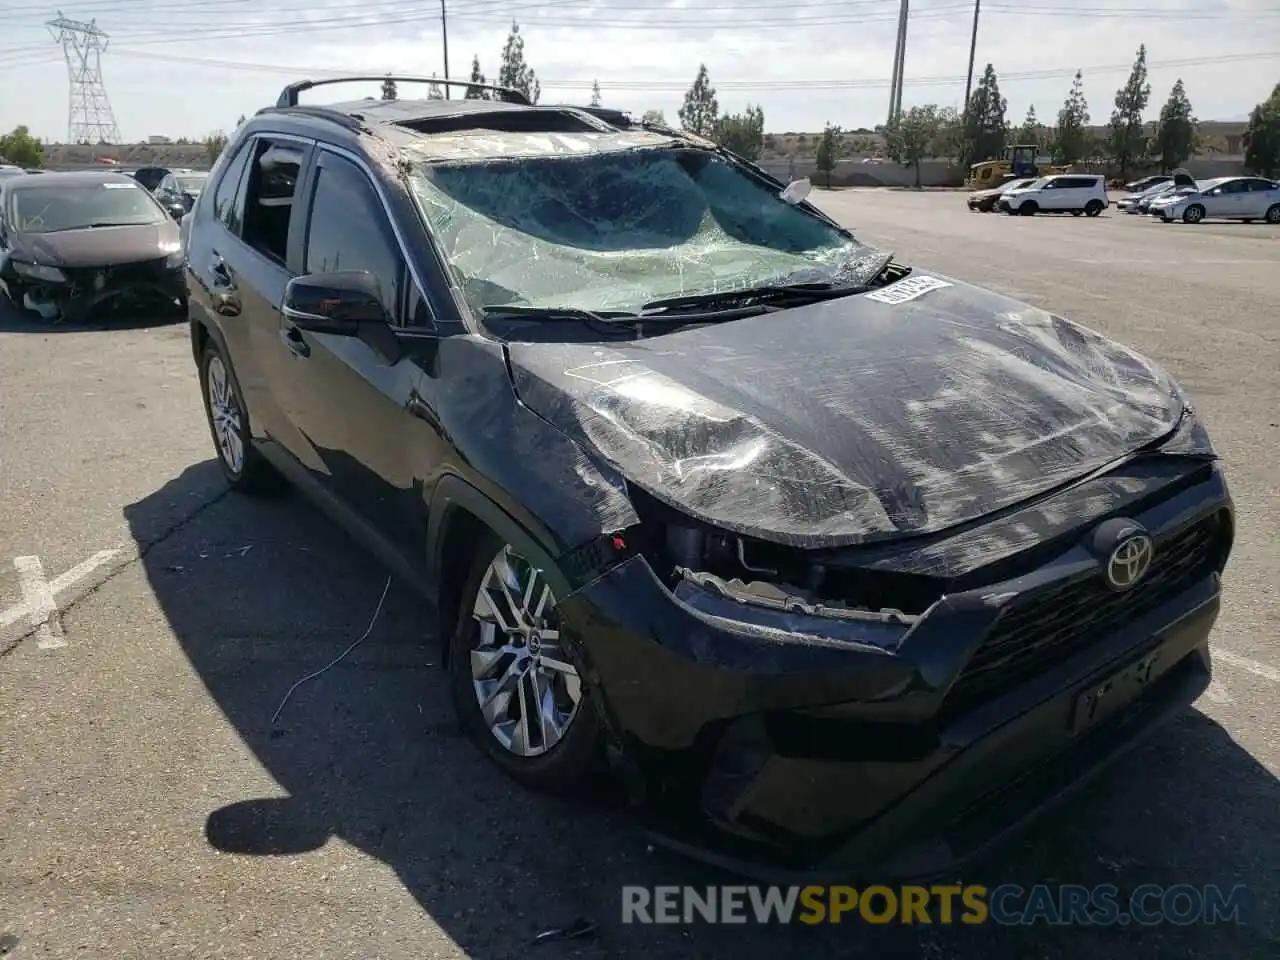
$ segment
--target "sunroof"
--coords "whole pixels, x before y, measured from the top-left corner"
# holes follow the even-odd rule
[[[447,133],[474,130],[520,133],[570,133],[597,132],[610,129],[598,120],[565,110],[541,110],[524,108],[520,110],[503,110],[479,111],[456,115],[427,116],[396,121],[394,125],[425,134]]]

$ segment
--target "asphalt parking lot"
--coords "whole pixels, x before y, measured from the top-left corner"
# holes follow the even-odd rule
[[[296,495],[252,502],[225,492],[215,465],[184,326],[57,331],[0,314],[0,953],[15,957],[214,958],[637,957],[861,956],[951,958],[1275,957],[1280,954],[1280,725],[1275,708],[1280,682],[1280,229],[1259,224],[1165,225],[1137,216],[1015,218],[968,213],[958,193],[851,190],[817,194],[817,202],[868,241],[915,265],[998,289],[1096,328],[1162,361],[1190,392],[1223,455],[1238,507],[1238,534],[1217,631],[1216,680],[1199,704],[1068,807],[964,876],[971,883],[1187,884],[1250,888],[1244,925],[1083,928],[905,927],[852,924],[816,929],[621,925],[620,886],[723,883],[726,878],[652,850],[606,795],[571,803],[529,795],[493,771],[456,731],[419,601],[395,584],[369,637],[347,660],[295,692],[273,728],[272,716],[293,682],[325,665],[366,630],[387,574]],[[535,935],[584,918],[601,925],[596,938],[530,946]]]

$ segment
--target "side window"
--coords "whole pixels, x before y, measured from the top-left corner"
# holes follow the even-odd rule
[[[367,270],[377,282],[384,305],[396,317],[400,312],[399,294],[405,265],[381,202],[367,176],[351,162],[332,154],[322,153],[317,164],[305,245],[304,271],[310,275],[351,270]]]
[[[1238,180],[1229,182],[1223,185],[1221,189],[1222,193],[1231,194],[1240,193],[1247,189],[1245,181]]]
[[[173,176],[170,174],[164,176],[159,183],[154,191],[157,195],[162,197],[176,194],[179,192],[177,188],[177,182]]]
[[[241,147],[222,175],[215,192],[213,208],[215,218],[221,221],[232,233],[239,235],[244,206],[244,198],[241,186],[246,165],[253,149],[251,139]]]
[[[287,258],[289,231],[295,190],[300,171],[301,152],[288,141],[275,141],[263,136],[255,142],[245,185],[241,236],[244,242],[265,256],[283,265]]]

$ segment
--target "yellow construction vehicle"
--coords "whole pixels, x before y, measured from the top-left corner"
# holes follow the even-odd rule
[[[995,187],[1008,177],[1028,177],[1067,173],[1071,171],[1070,165],[1058,166],[1038,162],[1039,146],[1023,144],[1006,147],[1001,158],[979,162],[971,165],[969,178],[964,183],[969,190],[978,190]]]

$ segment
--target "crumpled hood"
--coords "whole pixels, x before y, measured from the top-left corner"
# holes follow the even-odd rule
[[[22,258],[41,264],[60,267],[102,267],[161,258],[179,249],[180,237],[178,224],[170,219],[162,223],[68,230],[49,233],[26,233],[20,235]]]
[[[617,469],[630,482],[708,524],[762,538],[804,547],[857,543],[939,531],[1023,501],[1084,475],[1171,432],[1181,416],[1182,401],[1165,372],[1129,349],[1037,308],[945,278],[914,275],[880,291],[632,342],[604,344],[509,343],[515,391],[529,407]]]

